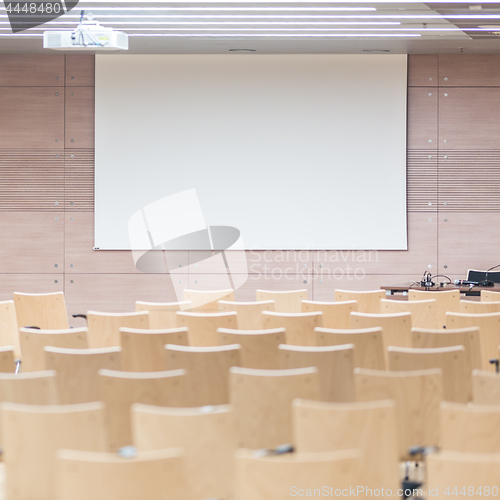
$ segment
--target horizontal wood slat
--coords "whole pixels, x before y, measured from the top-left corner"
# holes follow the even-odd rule
[[[29,211],[62,211],[64,206],[64,156],[60,151],[54,150],[41,151],[37,150],[0,150],[0,211],[18,212]]]
[[[94,176],[95,154],[93,149],[85,150],[66,150],[65,157],[66,168],[65,171],[65,190],[66,200],[65,207],[67,211],[82,212],[94,212]]]
[[[408,212],[436,212],[438,199],[438,181],[437,156],[435,150],[408,150],[407,157],[407,208]]]
[[[471,150],[467,151],[447,150],[440,150],[438,174],[439,209],[448,212],[500,212],[500,150],[485,150],[481,151]]]

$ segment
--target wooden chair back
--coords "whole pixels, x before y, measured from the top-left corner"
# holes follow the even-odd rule
[[[120,328],[124,327],[128,328],[145,329],[149,328],[149,314],[147,311],[127,313],[106,313],[90,311],[87,313],[88,335],[89,347],[93,349],[98,348],[115,347],[120,345]]]
[[[428,329],[412,328],[412,345],[416,348],[431,348],[450,347],[462,344],[465,348],[466,362],[472,369],[481,369],[482,365],[481,348],[479,330],[478,326],[460,329]]]
[[[376,489],[382,487],[396,491],[399,487],[399,468],[398,445],[396,426],[396,405],[393,400],[345,403],[330,403],[301,400],[294,400],[293,407],[294,442],[298,453],[309,452],[313,453],[351,449],[359,449],[361,453],[361,467],[364,477],[364,485],[368,488]]]
[[[388,350],[389,370],[396,371],[410,371],[438,368],[442,369],[444,398],[447,401],[466,403],[472,401],[472,392],[471,369],[470,365],[466,362],[465,349],[463,346],[451,346],[453,347],[435,348],[408,348],[390,347]]]
[[[439,324],[438,328],[443,327],[446,323],[446,312],[459,312],[460,306],[460,290],[433,291],[415,290],[410,289],[408,292],[408,301],[414,301],[427,300],[432,299],[437,301],[437,311]]]
[[[315,312],[322,312],[323,327],[333,329],[345,329],[350,328],[350,313],[357,310],[357,302],[354,300],[339,302],[321,302],[304,300],[302,303],[302,313]]]
[[[481,347],[482,369],[493,371],[495,366],[488,361],[493,358],[498,358],[498,351],[500,343],[500,313],[476,314],[454,313],[448,312],[446,315],[446,327],[451,329],[477,327],[479,328],[480,343]]]
[[[258,369],[278,369],[278,345],[286,343],[285,328],[280,328],[268,330],[233,330],[221,328],[217,330],[218,334],[218,345],[240,344],[240,362],[242,367]]]
[[[262,318],[262,311],[274,311],[274,303],[272,300],[256,302],[238,302],[222,301],[219,301],[219,311],[224,312],[236,312],[238,320],[238,328],[242,330],[259,330],[263,329]]]
[[[10,300],[8,301],[0,301],[0,346],[12,346],[14,350],[14,354],[15,358],[21,358],[21,353],[19,337],[19,328],[18,326],[14,301]]]
[[[209,291],[185,289],[183,292],[183,297],[184,301],[189,301],[192,305],[192,311],[203,312],[218,312],[218,303],[220,300],[229,301],[235,301],[234,291],[233,289],[219,290],[213,290]]]
[[[440,407],[440,448],[451,451],[481,453],[500,453],[500,405],[478,405],[472,404],[468,405],[455,403],[443,402]]]
[[[68,320],[64,296],[63,292],[40,294],[28,294],[15,292],[13,295],[17,319],[17,323],[20,328],[25,327],[35,327],[48,330],[65,329],[69,328]]]
[[[354,355],[354,366],[356,367],[379,370],[386,370],[386,358],[383,339],[383,332],[381,327],[373,327],[375,328],[357,329],[346,329],[338,330],[323,328],[315,328],[316,341],[317,346],[353,344],[355,346]]]
[[[334,292],[335,300],[336,302],[356,300],[357,304],[357,312],[368,313],[380,313],[380,301],[387,296],[385,290],[361,291],[351,291],[338,289]]]
[[[121,362],[122,371],[137,372],[164,371],[166,368],[164,347],[168,344],[188,346],[188,328],[174,328],[157,330],[145,329],[120,328]]]
[[[237,313],[233,312],[220,312],[208,313],[186,312],[177,312],[177,328],[188,328],[188,338],[190,346],[204,347],[217,345],[217,328],[238,329]]]
[[[204,408],[165,408],[136,404],[132,408],[132,425],[134,442],[139,452],[172,448],[182,448],[185,458],[187,475],[193,488],[193,498],[205,499],[212,498],[231,498],[233,483],[234,455],[236,448],[236,436],[234,412],[229,405]]]
[[[406,301],[402,300],[396,300],[382,299],[380,313],[385,314],[391,314],[405,312],[410,312],[412,316],[412,323],[413,327],[436,329],[440,327],[438,316],[437,302],[435,299]]]
[[[149,451],[132,458],[125,458],[113,453],[104,453],[69,450],[61,450],[57,453],[58,463],[57,500],[121,500],[154,499],[191,500],[189,480],[186,474],[182,449],[174,449]]]
[[[272,448],[284,444],[292,443],[292,401],[297,398],[317,400],[320,396],[318,370],[313,367],[287,370],[261,370],[233,367],[230,371],[230,401],[234,409],[236,419],[238,447],[255,449],[266,448]]]
[[[100,397],[98,372],[100,369],[121,370],[121,351],[120,347],[94,349],[72,349],[52,347],[45,347],[45,366],[50,370],[54,370],[57,375],[56,380],[60,403],[65,405],[86,403],[95,401],[99,401]]]
[[[156,330],[171,329],[177,327],[177,322],[176,313],[179,311],[188,310],[192,308],[192,304],[188,301],[168,303],[153,303],[151,302],[135,301],[135,308],[136,312],[143,312],[145,311],[149,312],[149,328]]]
[[[348,491],[352,488],[355,492],[358,484],[362,484],[362,472],[360,468],[360,455],[358,450],[346,450],[334,452],[312,453],[296,453],[274,456],[260,456],[249,450],[242,449],[237,451],[235,457],[235,497],[239,500],[289,500],[290,496],[298,496],[307,492],[321,491],[323,486],[333,484],[336,489]]]
[[[355,401],[354,374],[354,344],[348,344],[339,346],[306,346],[284,345],[279,346],[278,352],[279,368],[284,369],[305,368],[313,366],[318,369],[320,392],[319,400],[330,402],[348,402]]]
[[[2,431],[2,458],[5,465],[6,483],[7,489],[6,494],[7,498],[29,498],[35,500],[57,498],[56,479],[56,451],[62,448],[69,448],[74,450],[105,451],[107,442],[103,403],[95,402],[80,405],[50,406],[24,405],[4,402],[0,406],[0,418]]]
[[[267,301],[272,300],[275,304],[275,311],[282,313],[298,313],[302,312],[302,307],[301,303],[303,300],[307,300],[308,296],[306,288],[301,290],[274,291],[258,290],[256,292],[256,301]]]
[[[464,300],[460,300],[460,308],[459,312],[463,313],[472,314],[499,313],[500,311],[500,301],[480,301]]]
[[[480,301],[483,302],[489,302],[489,301],[493,302],[500,301],[500,292],[496,292],[489,290],[481,290],[480,293]]]
[[[443,398],[442,370],[438,369],[397,372],[369,370],[357,368],[354,370],[357,401],[372,401],[392,399],[396,402],[397,430],[399,438],[399,457],[403,460],[409,459],[408,449],[413,446],[437,446],[438,442],[439,414],[439,406]]]
[[[488,371],[478,370],[473,370],[472,375],[472,383],[473,403],[480,404],[491,405],[500,404],[500,374]]]
[[[302,313],[291,313],[269,312],[266,311],[262,313],[263,319],[263,328],[268,329],[285,328],[286,343],[289,344],[307,346],[315,346],[315,336],[314,329],[322,326],[322,312]]]
[[[29,372],[46,370],[44,348],[49,346],[54,347],[80,349],[84,349],[88,348],[88,332],[87,328],[82,328],[54,330],[40,330],[29,328],[20,328],[19,337],[20,335],[20,343],[22,351],[22,372]]]
[[[232,366],[240,366],[240,345],[232,345],[209,347],[188,347],[176,345],[165,345],[165,366],[167,370],[174,370],[185,369],[187,389],[190,399],[190,406],[200,407],[210,405],[221,405],[229,403],[229,371]]]
[[[140,373],[115,371],[102,369],[98,371],[99,379],[100,400],[105,403],[107,424],[109,429],[109,450],[115,451],[122,447],[133,444],[131,431],[130,410],[131,404],[140,403],[158,406],[169,406],[180,407],[189,406],[185,370],[175,370],[171,371]]]
[[[46,371],[14,374],[12,373],[0,373],[0,402],[6,402],[33,405],[55,405],[59,404],[59,399],[57,385],[56,372],[51,369]]]

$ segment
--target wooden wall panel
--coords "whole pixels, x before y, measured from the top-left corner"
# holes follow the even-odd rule
[[[94,212],[94,178],[95,156],[93,149],[85,150],[79,150],[67,149],[65,152],[65,210],[73,212]]]
[[[476,54],[472,55],[466,54],[448,54],[439,56],[439,85],[443,87],[454,87],[458,86],[473,87],[500,87],[500,55],[486,55]]]
[[[498,149],[500,133],[500,88],[451,88],[447,89],[440,89],[439,102],[439,143],[441,148],[460,150],[473,150]]]
[[[441,150],[439,157],[439,209],[445,212],[500,212],[500,150],[485,150],[473,151],[451,150]]]
[[[60,54],[40,55],[14,54],[0,54],[0,86],[23,87],[29,86],[42,87],[64,87],[65,60],[65,56]]]
[[[480,269],[487,269],[500,263],[500,233],[497,229],[500,224],[500,213],[452,213],[442,212],[439,216],[439,270],[459,278],[465,278],[466,273],[469,268]]]
[[[435,271],[437,267],[437,213],[410,213],[408,217],[408,251],[320,251],[314,252],[314,273],[315,277],[323,275],[341,276],[352,274],[357,270],[357,274],[381,275],[388,274],[406,274],[410,273],[421,274],[426,270]]]
[[[0,148],[16,149],[20,151],[28,149],[64,149],[64,88],[56,87],[0,87],[0,107],[2,114],[2,118],[0,126]]]
[[[432,213],[437,210],[438,194],[438,160],[436,150],[409,150],[407,153],[407,209],[408,213],[417,212],[427,212]]]
[[[75,86],[80,87],[84,86],[93,87],[95,86],[95,55],[77,54],[66,54],[66,86],[71,87]]]
[[[438,55],[410,55],[408,58],[408,87],[419,86],[438,86]]]
[[[30,150],[0,149],[0,184],[1,188],[0,205],[0,211],[51,211],[56,212],[64,210],[64,155],[62,151],[55,150]]]
[[[0,212],[0,274],[9,273],[28,273],[59,274],[64,273],[64,224],[63,213],[39,212]]]
[[[64,290],[64,274],[32,274],[22,273],[20,274],[0,274],[0,301],[13,300],[13,292],[34,293],[50,293],[59,292]]]
[[[94,110],[95,96],[95,91],[94,87],[74,87],[66,90],[65,115],[65,148],[83,148],[90,149],[94,148],[94,130],[95,114]]]
[[[407,100],[408,112],[407,120],[408,126],[408,133],[407,146],[409,150],[432,150],[437,151],[438,145],[438,139],[437,130],[438,122],[437,118],[438,112],[438,88],[413,87],[408,89],[408,102]]]

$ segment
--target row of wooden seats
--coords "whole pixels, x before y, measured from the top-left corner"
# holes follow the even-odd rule
[[[139,390],[132,384],[106,389],[113,399],[128,399],[127,406],[131,406],[129,444],[134,444],[141,452],[181,447],[188,461],[185,465],[192,486],[198,488],[198,495],[191,498],[232,498],[231,491],[240,492],[234,498],[251,498],[245,491],[246,483],[236,471],[234,491],[231,471],[236,448],[271,448],[283,443],[294,443],[299,461],[306,454],[356,449],[360,476],[323,474],[323,480],[340,480],[340,484],[398,488],[398,460],[407,459],[408,444],[440,445],[444,450],[465,453],[497,453],[500,446],[500,407],[470,406],[439,402],[440,370],[395,374],[356,370],[357,403],[321,403],[314,400],[318,393],[317,373],[314,368],[273,373],[233,368],[231,385],[235,392],[230,406],[195,408],[162,408],[130,403],[139,400],[166,405],[158,390]],[[105,403],[42,407],[4,403],[0,405],[1,434],[7,477],[8,498],[55,498],[55,453],[62,448],[105,453],[109,448],[108,433],[112,434],[118,422],[109,419],[109,401],[104,397]],[[249,480],[262,486],[270,476],[263,471]],[[287,490],[274,496],[257,496],[253,498],[280,499],[290,495]],[[62,454],[62,459],[90,460],[74,453]],[[246,460],[255,461],[259,455],[242,452]],[[289,471],[285,478],[291,485],[296,479]],[[106,387],[110,374],[100,372]],[[309,455],[312,462],[323,461],[316,455]],[[301,485],[306,485],[310,476],[305,475]],[[78,484],[88,493],[88,485]],[[179,472],[175,484],[183,476]],[[174,398],[166,404],[173,406]]]

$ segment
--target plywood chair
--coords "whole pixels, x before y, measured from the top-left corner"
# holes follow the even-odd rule
[[[137,404],[132,406],[132,425],[134,442],[139,452],[152,450],[172,448],[182,448],[185,458],[187,475],[193,488],[193,498],[199,499],[218,498],[232,498],[234,453],[236,449],[236,435],[234,414],[230,406],[219,406],[200,408],[164,408]]]
[[[452,313],[446,313],[446,327],[451,329],[462,328],[479,327],[480,342],[481,346],[482,369],[494,371],[494,366],[488,361],[491,359],[498,359],[500,340],[500,313],[478,314]]]
[[[240,362],[242,367],[258,369],[278,369],[278,345],[286,343],[285,329],[281,328],[266,330],[233,330],[221,328],[217,330],[218,336],[218,345],[240,344]]]
[[[358,450],[346,450],[334,452],[310,453],[295,453],[275,456],[263,456],[251,450],[241,449],[236,452],[235,459],[235,497],[239,500],[287,500],[294,496],[305,496],[306,492],[322,491],[325,486],[329,489],[330,484],[336,490],[352,490],[357,491],[357,486],[363,484],[360,466],[360,455]]]
[[[335,301],[348,301],[355,300],[357,303],[357,311],[365,313],[380,313],[380,300],[386,297],[386,293],[385,290],[364,291],[350,291],[337,289],[335,292]]]
[[[232,345],[209,347],[190,347],[171,345],[165,345],[165,366],[167,370],[175,370],[182,369],[186,370],[186,379],[187,389],[190,400],[189,406],[199,406],[229,404],[229,371],[231,367],[240,365],[240,345]]]
[[[20,373],[16,375],[11,373],[0,373],[0,402],[9,402],[22,404],[39,405],[54,405],[59,404],[56,377],[56,372],[52,370],[27,373]]]
[[[351,328],[356,329],[361,329],[377,327],[382,327],[383,340],[385,352],[389,346],[407,347],[411,347],[411,330],[412,326],[411,317],[411,313],[407,312],[390,314],[373,314],[354,312],[351,315]]]
[[[219,311],[224,312],[230,312],[232,311],[237,313],[238,323],[238,328],[242,330],[259,330],[263,329],[262,322],[262,311],[275,311],[274,303],[271,299],[267,301],[253,302],[241,302],[219,301]]]
[[[136,373],[115,371],[103,369],[98,371],[99,379],[100,400],[106,404],[106,415],[110,438],[109,448],[113,451],[125,446],[133,445],[131,432],[130,409],[131,405],[135,403],[151,404],[157,406],[167,406],[180,407],[189,406],[185,370],[176,370],[160,372]]]
[[[68,320],[63,292],[50,293],[44,294],[28,294],[15,292],[13,295],[18,327],[35,327],[48,330],[65,329],[69,328]]]
[[[463,345],[465,349],[466,363],[473,369],[480,369],[482,365],[480,338],[478,326],[460,329],[428,329],[412,328],[412,345],[416,348],[430,348],[449,347],[459,345]]]
[[[406,371],[437,368],[442,369],[444,398],[447,401],[466,403],[472,400],[471,370],[470,365],[466,363],[465,350],[463,346],[452,346],[454,347],[434,348],[410,348],[388,347],[389,370],[398,371]]]
[[[451,451],[487,453],[500,453],[500,405],[471,405],[443,402],[440,407],[440,448]]]
[[[302,290],[282,291],[276,291],[256,290],[256,301],[265,301],[272,300],[275,304],[275,311],[282,313],[298,313],[302,312],[302,308],[301,304],[302,300],[307,300],[307,289]]]
[[[412,315],[412,323],[413,327],[436,329],[440,326],[438,319],[437,303],[436,299],[407,301],[382,299],[380,313],[385,314],[391,314],[405,312],[410,312]]]
[[[472,375],[472,381],[473,403],[489,405],[500,405],[500,374],[479,370],[473,370]]]
[[[293,405],[294,444],[298,453],[307,452],[313,453],[351,449],[359,449],[361,453],[361,467],[365,486],[374,489],[382,487],[395,491],[400,487],[399,478],[399,468],[398,445],[396,427],[396,402],[389,400],[383,401],[345,403],[330,403],[300,400],[294,400]]]
[[[433,493],[432,498],[438,500],[448,500],[455,490],[460,495],[462,490],[473,497],[480,498],[479,490],[483,496],[485,491],[489,496],[493,496],[492,491],[498,492],[498,481],[492,478],[500,478],[500,453],[460,453],[443,450],[439,453],[428,456],[427,461],[427,484]]]
[[[482,301],[482,302],[467,300],[460,300],[460,313],[476,314],[495,313],[500,313],[500,301]]]
[[[192,304],[188,301],[168,303],[159,303],[136,301],[135,304],[135,308],[136,312],[142,312],[146,311],[149,312],[149,328],[157,330],[176,328],[177,326],[176,312],[192,308]]]
[[[165,357],[164,346],[167,344],[182,345],[184,346],[188,345],[188,328],[176,328],[156,330],[144,329],[120,328],[121,362],[122,371],[134,372],[165,371]]]
[[[5,347],[0,347],[0,373],[13,373],[16,371],[17,365],[13,346],[7,346]]]
[[[217,346],[217,328],[238,329],[237,313],[233,312],[209,313],[183,312],[177,312],[177,327],[181,328],[188,327],[188,333],[189,345],[194,346]]]
[[[446,312],[459,312],[460,306],[460,290],[435,291],[415,290],[410,289],[408,292],[408,301],[416,301],[433,299],[437,301],[437,312],[439,324],[438,328],[446,324]]]
[[[15,308],[14,301],[0,301],[0,346],[12,346],[14,350],[14,358],[21,358],[21,352],[19,338],[19,332]]]
[[[50,370],[54,370],[57,374],[56,380],[60,404],[77,404],[98,401],[100,397],[98,372],[100,369],[121,370],[121,347],[93,349],[71,349],[52,347],[45,347],[45,366]]]
[[[351,344],[355,345],[354,356],[354,366],[356,367],[379,370],[386,370],[386,357],[384,347],[382,327],[373,327],[375,328],[338,330],[323,328],[315,328],[316,342],[318,346]]]
[[[346,329],[350,327],[350,313],[357,310],[357,303],[355,300],[351,300],[343,302],[320,302],[303,300],[302,303],[302,312],[304,313],[321,311],[323,314],[323,327],[333,329]]]
[[[124,458],[113,453],[104,453],[68,450],[60,450],[57,455],[58,460],[57,475],[57,500],[136,500],[140,499],[163,500],[191,500],[190,487],[185,471],[183,454],[181,449],[169,449],[143,452],[132,458]]]
[[[500,301],[500,292],[496,292],[489,290],[481,290],[480,295],[480,301],[483,302],[490,302],[488,301],[495,302]]]
[[[89,348],[95,348],[114,347],[120,345],[120,334],[119,329],[124,327],[126,328],[145,329],[149,329],[149,314],[147,311],[127,313],[106,313],[90,311],[87,314]]]
[[[94,402],[80,405],[52,406],[40,406],[5,403],[0,404],[0,417],[2,432],[2,456],[5,466],[7,498],[22,498],[36,500],[56,498],[56,451],[62,448],[93,451],[106,451],[107,439],[103,403]]]
[[[225,301],[235,301],[234,291],[233,289],[205,291],[201,290],[193,290],[185,289],[183,292],[183,297],[184,301],[190,301],[192,305],[192,311],[203,312],[218,312],[218,301],[222,300]]]
[[[286,343],[290,344],[306,346],[311,346],[315,345],[315,336],[314,329],[322,326],[322,312],[302,313],[290,313],[268,312],[263,312],[263,329],[285,328]]]
[[[19,333],[22,352],[22,372],[38,371],[46,369],[44,348],[47,346],[64,348],[83,349],[88,348],[87,328],[64,329],[56,330],[42,330],[27,328],[21,328]]]
[[[294,398],[317,400],[320,396],[318,370],[313,367],[287,370],[261,370],[233,367],[230,371],[230,400],[236,416],[238,446],[252,449],[265,448],[271,448],[292,442],[292,409],[291,404]]]
[[[354,372],[357,401],[373,401],[391,399],[396,402],[397,429],[399,440],[399,458],[406,461],[409,457],[408,451],[411,446],[437,446],[438,442],[439,414],[439,405],[443,399],[443,390],[442,373],[440,369],[397,372],[370,370],[356,368]]]
[[[278,352],[279,368],[283,369],[304,368],[313,366],[318,369],[320,392],[319,400],[333,402],[346,402],[355,401],[355,393],[353,372],[354,368],[354,344],[348,344],[339,346],[306,346],[284,345],[279,346]]]

